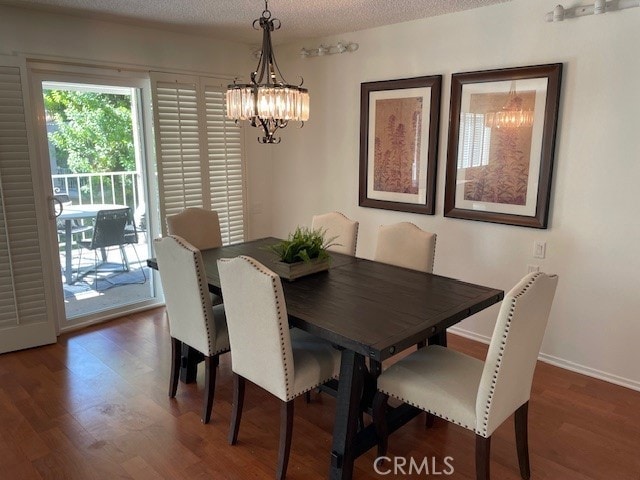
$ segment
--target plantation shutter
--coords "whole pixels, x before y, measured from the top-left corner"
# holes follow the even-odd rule
[[[219,213],[222,237],[225,244],[242,242],[244,238],[244,193],[243,170],[241,146],[241,132],[234,122],[225,117],[225,109],[226,89],[209,85],[204,87],[206,120],[207,153],[211,181],[210,186],[211,207]]]
[[[17,58],[0,56],[0,353],[56,342],[55,327],[52,319],[47,318],[47,307],[43,274],[43,257],[40,246],[34,194],[35,184],[30,155],[22,86],[22,72]]]
[[[234,123],[225,118],[225,91],[215,79],[193,76],[162,74],[152,74],[154,116],[158,165],[160,204],[163,232],[166,232],[165,216],[177,213],[188,207],[199,207],[216,210],[219,214],[222,237],[224,245],[244,241],[245,228],[244,172],[241,131]]]

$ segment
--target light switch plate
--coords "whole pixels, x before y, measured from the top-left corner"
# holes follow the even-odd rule
[[[534,245],[533,256],[535,258],[544,259],[546,255],[546,242],[542,241],[534,241]]]

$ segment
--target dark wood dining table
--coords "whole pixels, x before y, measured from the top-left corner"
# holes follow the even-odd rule
[[[354,460],[377,444],[374,425],[362,426],[359,421],[362,411],[369,410],[375,391],[376,374],[367,368],[367,358],[379,363],[410,347],[425,341],[446,346],[446,329],[466,318],[502,300],[505,293],[501,290],[340,254],[332,253],[330,270],[294,280],[282,282],[290,324],[330,341],[341,351],[341,368],[337,388],[336,413],[330,462],[330,479],[352,479]],[[220,281],[216,263],[218,259],[246,255],[254,258],[267,266],[276,260],[275,255],[265,247],[279,242],[278,238],[267,238],[203,251],[203,259],[210,291],[221,295]],[[421,412],[408,404],[389,409],[389,428],[392,432]],[[148,266],[158,269],[154,259],[149,259]]]

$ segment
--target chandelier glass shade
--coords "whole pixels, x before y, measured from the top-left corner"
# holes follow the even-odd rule
[[[501,110],[489,112],[485,113],[485,126],[491,128],[509,128],[532,127],[534,119],[534,114],[533,110],[523,108],[523,99],[517,94],[514,80],[511,85],[507,101]]]
[[[260,143],[274,144],[280,143],[281,139],[275,136],[276,130],[286,127],[289,121],[306,122],[309,118],[309,91],[301,85],[291,85],[286,82],[276,63],[271,42],[271,32],[280,28],[280,21],[272,17],[266,1],[265,8],[261,17],[253,22],[254,29],[263,28],[263,44],[256,70],[250,74],[250,83],[245,84],[235,83],[229,85],[226,93],[227,117],[237,121],[249,121],[252,126],[263,128],[264,136],[257,138]]]

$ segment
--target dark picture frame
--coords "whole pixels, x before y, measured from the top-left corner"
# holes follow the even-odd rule
[[[442,75],[361,83],[360,151],[359,206],[433,215],[435,210],[436,174]]]
[[[562,63],[452,74],[444,213],[446,217],[475,220],[543,229],[547,228],[558,116],[562,70]]]

